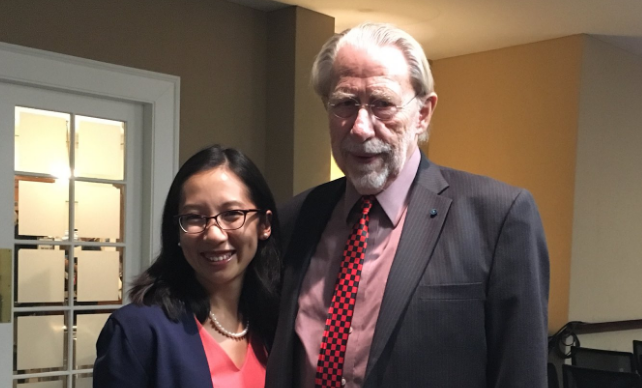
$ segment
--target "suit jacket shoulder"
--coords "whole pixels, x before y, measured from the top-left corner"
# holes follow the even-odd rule
[[[97,344],[97,358],[94,368],[94,387],[100,388],[125,387],[211,387],[211,378],[207,361],[193,314],[184,313],[178,322],[171,321],[159,306],[145,306],[130,304],[114,312],[107,321],[99,337]]]
[[[440,172],[449,185],[448,189],[443,194],[451,198],[462,197],[476,198],[502,202],[506,201],[510,203],[525,189],[510,185],[506,183],[487,176],[479,175],[442,166],[434,165]]]
[[[541,222],[533,196],[528,190],[505,183],[492,178],[441,166],[437,166],[449,186],[441,195],[452,199],[455,206],[450,210],[457,212],[468,212],[477,216],[486,227],[493,225],[503,227],[505,219],[511,211],[524,210],[532,220],[539,224]],[[486,233],[488,237],[493,233]]]
[[[311,202],[313,207],[317,207],[320,204],[333,206],[344,191],[346,182],[345,178],[341,178],[336,180],[325,183],[307,190],[295,196],[278,207],[279,217],[281,225],[283,248],[282,252],[285,252],[294,231],[297,226],[296,223],[300,212],[304,204]]]

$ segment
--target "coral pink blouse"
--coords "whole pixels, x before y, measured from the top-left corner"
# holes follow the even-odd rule
[[[201,323],[196,320],[199,332],[203,345],[211,374],[213,387],[264,388],[265,380],[265,369],[267,358],[265,351],[260,352],[260,354],[255,353],[256,349],[265,349],[259,340],[250,335],[250,341],[248,341],[247,353],[243,365],[237,367],[227,354],[213,338],[204,328]]]

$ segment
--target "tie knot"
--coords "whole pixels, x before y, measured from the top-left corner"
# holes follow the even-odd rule
[[[369,196],[362,196],[360,202],[361,210],[361,214],[364,215],[368,214],[372,207],[375,200],[375,197],[371,195],[367,195]]]

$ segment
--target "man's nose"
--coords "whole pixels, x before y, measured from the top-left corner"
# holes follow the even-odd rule
[[[357,113],[351,132],[352,136],[363,142],[375,136],[373,119],[371,114],[367,106],[361,106]]]

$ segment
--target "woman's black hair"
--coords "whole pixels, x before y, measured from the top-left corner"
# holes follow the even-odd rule
[[[264,211],[271,210],[272,216],[270,221],[271,235],[266,241],[259,239],[256,255],[247,267],[240,298],[239,310],[243,317],[249,321],[252,333],[258,334],[266,346],[271,347],[277,320],[281,264],[279,248],[280,244],[280,227],[274,199],[264,178],[253,162],[241,152],[235,149],[214,145],[200,151],[187,160],[179,170],[172,183],[165,204],[162,219],[162,231],[161,252],[150,267],[136,278],[129,292],[129,296],[133,303],[148,305],[160,305],[171,320],[178,321],[185,311],[193,313],[202,324],[207,319],[210,307],[209,298],[205,290],[196,279],[194,271],[185,258],[179,243],[179,227],[175,218],[178,213],[184,184],[191,176],[223,165],[235,174],[247,187],[251,199],[256,207]],[[261,217],[267,217],[264,212]]]

